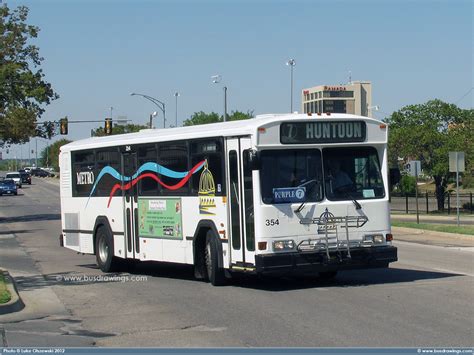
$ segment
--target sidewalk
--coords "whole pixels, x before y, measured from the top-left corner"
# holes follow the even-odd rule
[[[418,229],[399,227],[392,227],[392,232],[394,236],[394,241],[402,241],[422,244],[446,247],[474,247],[474,237],[468,235],[452,233],[448,233]]]
[[[73,317],[59,299],[53,289],[54,282],[45,278],[39,270],[30,256],[18,241],[15,235],[5,230],[0,234],[0,252],[1,268],[8,271],[15,282],[19,295],[25,306],[21,311],[0,315],[0,335],[4,332],[3,338],[0,336],[0,346],[36,346],[47,347],[51,346],[68,347],[79,347],[92,346],[94,342],[93,338],[89,337],[83,329],[80,320]]]

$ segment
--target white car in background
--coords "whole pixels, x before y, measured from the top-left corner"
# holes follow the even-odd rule
[[[10,179],[14,180],[16,185],[20,188],[22,187],[22,183],[21,176],[19,172],[10,172],[6,174],[5,179]]]

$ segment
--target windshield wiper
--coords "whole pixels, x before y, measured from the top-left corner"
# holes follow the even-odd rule
[[[294,211],[295,213],[299,213],[304,207],[307,202],[308,202],[309,196],[312,191],[316,186],[317,185],[319,185],[319,182],[316,180],[311,180],[305,183],[307,184],[311,182],[314,182],[314,184],[308,188],[305,198],[305,199]]]
[[[358,201],[348,192],[344,192],[346,196],[347,197],[351,199],[354,204],[356,208],[356,210],[358,210],[362,209],[362,207]]]

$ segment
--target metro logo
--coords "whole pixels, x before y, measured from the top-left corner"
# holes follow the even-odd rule
[[[76,184],[79,185],[90,185],[94,184],[95,178],[94,173],[92,172],[78,172],[76,175]]]

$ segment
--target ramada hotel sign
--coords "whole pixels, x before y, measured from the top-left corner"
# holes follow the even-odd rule
[[[347,91],[347,88],[343,86],[324,86],[323,90],[326,91]],[[303,94],[306,95],[307,95],[311,92],[308,90],[303,90]]]
[[[286,122],[281,124],[280,129],[280,140],[282,144],[294,144],[327,143],[352,142],[362,142],[366,140],[366,123],[362,121],[328,121],[305,122]]]

